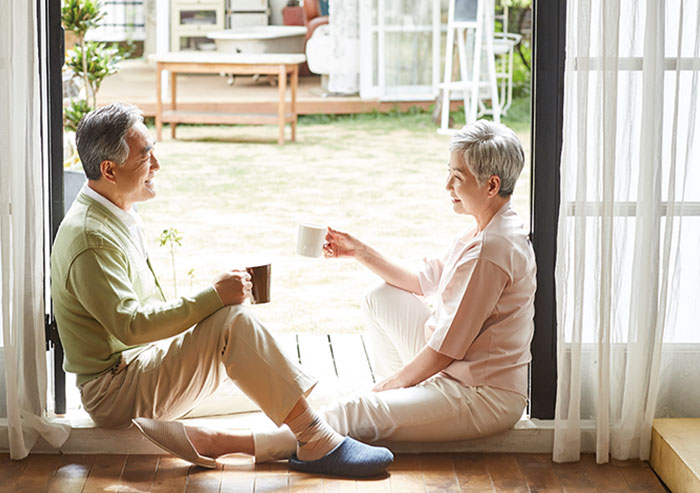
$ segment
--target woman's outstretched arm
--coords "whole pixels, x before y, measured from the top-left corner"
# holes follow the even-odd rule
[[[418,279],[418,275],[386,257],[370,246],[350,234],[338,231],[329,227],[326,236],[326,242],[323,249],[325,257],[332,258],[353,257],[389,284],[399,288],[419,295],[423,294]]]

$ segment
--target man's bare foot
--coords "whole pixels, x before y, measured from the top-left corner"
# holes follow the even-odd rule
[[[199,427],[187,426],[186,424],[185,428],[187,435],[197,452],[201,455],[214,458],[233,453],[241,453],[250,455],[254,455],[254,443],[252,433],[246,430],[228,431],[220,431]]]

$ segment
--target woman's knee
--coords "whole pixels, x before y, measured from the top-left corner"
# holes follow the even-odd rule
[[[356,393],[333,402],[323,407],[321,412],[328,424],[340,434],[367,441],[377,441],[390,434],[393,427],[393,421],[387,418],[386,411],[377,401],[372,393]]]
[[[385,282],[381,282],[369,289],[365,295],[362,306],[363,312],[366,316],[376,319],[386,306],[395,303],[397,295],[400,295],[400,289],[390,285]]]

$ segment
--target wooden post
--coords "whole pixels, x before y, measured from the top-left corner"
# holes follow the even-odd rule
[[[156,65],[156,112],[155,119],[156,133],[156,137],[157,141],[162,141],[162,114],[163,106],[162,101],[161,86],[162,80],[161,74],[162,70],[161,65],[162,65],[159,61]]]
[[[176,111],[176,72],[172,67],[170,72],[171,84],[171,111]],[[175,121],[170,123],[171,131],[171,137],[174,141],[176,138],[176,125]]]
[[[279,131],[278,144],[284,144],[285,112],[286,103],[285,99],[286,89],[286,65],[279,65],[278,87],[279,91],[278,118],[279,120]]]
[[[291,125],[291,140],[294,141],[296,140],[297,112],[296,103],[298,83],[299,65],[294,63],[292,70],[291,91],[291,111],[293,119]]]

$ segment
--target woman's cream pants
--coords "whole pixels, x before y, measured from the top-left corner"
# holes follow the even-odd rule
[[[438,374],[415,386],[377,393],[369,391],[356,392],[336,399],[321,408],[321,415],[338,432],[366,442],[433,442],[462,440],[490,435],[508,430],[520,419],[526,404],[526,398],[520,394],[487,386],[467,387],[448,377]],[[383,283],[367,295],[363,308],[373,348],[373,369],[378,382],[397,371],[416,356],[425,345],[424,324],[431,311],[415,295]],[[266,430],[254,430],[256,461],[264,461],[289,457],[295,451],[296,440],[289,430],[285,427]],[[314,403],[313,393],[309,399]]]

